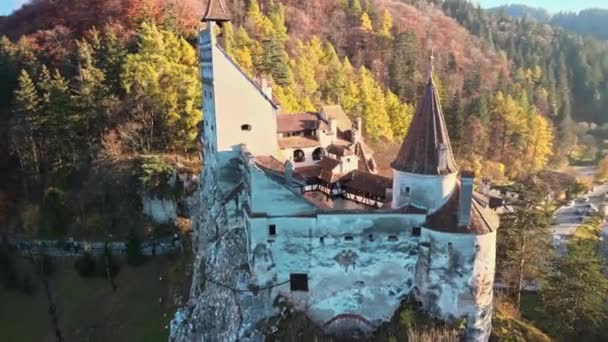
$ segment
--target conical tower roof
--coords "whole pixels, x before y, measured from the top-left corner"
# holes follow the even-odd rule
[[[452,151],[444,117],[438,95],[437,90],[432,77],[432,68],[424,96],[419,104],[410,126],[408,133],[403,142],[399,152],[395,160],[392,164],[392,168],[398,171],[420,174],[431,175],[443,175],[457,172],[458,170]]]
[[[222,0],[207,0],[206,8],[202,20],[204,22],[214,21],[217,22],[225,22],[231,20],[230,16]]]

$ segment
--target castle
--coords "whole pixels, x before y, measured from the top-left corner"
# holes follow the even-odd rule
[[[176,339],[194,336],[196,320],[208,320],[203,325],[208,333],[216,328],[213,340],[246,340],[244,332],[251,331],[255,320],[267,319],[276,313],[272,305],[277,297],[285,299],[326,331],[339,333],[347,329],[370,331],[391,318],[403,299],[413,296],[429,314],[446,320],[462,318],[467,319],[467,340],[487,341],[491,330],[492,305],[495,263],[496,232],[499,222],[487,199],[474,191],[474,174],[457,170],[437,92],[431,75],[406,137],[392,167],[393,179],[378,175],[373,156],[362,135],[364,124],[360,118],[352,122],[339,106],[327,106],[317,113],[282,113],[265,82],[254,82],[233,62],[216,41],[217,26],[230,19],[220,1],[209,0],[202,20],[207,24],[199,35],[204,117],[201,139],[204,148],[204,172],[202,176],[201,211],[195,244],[197,260],[194,282],[188,311],[189,329],[178,321],[174,330],[187,332],[172,335]],[[238,262],[233,271],[224,270]]]

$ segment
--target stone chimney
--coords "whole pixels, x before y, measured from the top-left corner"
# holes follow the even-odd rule
[[[272,99],[272,89],[268,84],[268,80],[264,77],[262,77],[260,81],[260,87],[263,93],[270,99]]]
[[[437,156],[438,160],[437,162],[438,172],[440,173],[447,168],[448,149],[446,145],[444,144],[439,144],[438,148],[437,149]]]
[[[460,193],[459,197],[458,216],[458,227],[468,227],[471,222],[471,211],[472,207],[473,195],[474,173],[469,171],[462,171],[460,175],[461,181]]]
[[[288,186],[291,186],[292,184],[293,178],[294,166],[291,160],[287,160],[284,165],[284,170],[286,182]]]
[[[356,143],[360,142],[363,130],[363,121],[361,117],[357,117],[355,120],[355,126],[352,130],[352,143],[354,144],[358,144]]]

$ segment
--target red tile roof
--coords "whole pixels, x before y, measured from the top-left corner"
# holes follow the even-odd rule
[[[319,118],[317,113],[309,112],[304,112],[302,113],[282,113],[277,116],[277,129],[278,133],[282,133],[299,132],[306,130],[321,129],[328,129],[327,123]]]
[[[457,186],[453,193],[444,206],[432,214],[427,217],[425,227],[438,231],[454,233],[469,233],[481,235],[493,231],[498,228],[499,224],[498,217],[487,205],[479,201],[477,194],[472,197],[471,217],[471,221],[468,227],[460,227],[458,224],[458,214],[460,190],[460,186]]]
[[[458,171],[453,155],[443,113],[435,85],[431,78],[426,88],[426,92],[419,105],[413,119],[407,135],[395,160],[392,164],[393,169],[400,171],[420,174],[437,175],[453,173]],[[443,145],[447,150],[447,155],[446,166],[442,169],[439,168],[439,148]]]
[[[332,171],[343,162],[340,161],[329,157],[324,157],[317,165],[317,166],[324,170],[331,171]]]
[[[212,21],[222,22],[226,21],[230,21],[230,17],[222,0],[207,0],[206,8],[202,20],[203,22]]]
[[[292,137],[282,138],[278,139],[278,144],[281,149],[286,149],[305,148],[321,146],[319,142],[315,139],[311,137],[292,136]]]
[[[327,147],[327,153],[333,154],[340,157],[353,155],[354,153],[344,146],[341,146],[333,144]]]
[[[342,183],[345,188],[363,192],[376,196],[382,197],[386,197],[386,189],[392,188],[392,179],[390,178],[362,171],[352,171],[344,176],[341,180]]]

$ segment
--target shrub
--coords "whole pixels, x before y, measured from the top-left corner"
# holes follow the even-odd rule
[[[14,290],[18,288],[18,276],[15,257],[10,253],[9,248],[5,243],[0,246],[0,279],[6,288],[10,290]]]
[[[43,255],[41,261],[40,260],[43,273],[47,276],[52,276],[55,272],[55,265],[53,260],[50,256],[46,255]]]
[[[80,276],[86,278],[94,276],[96,274],[97,266],[94,260],[89,253],[85,253],[85,254],[76,259],[75,265],[74,265],[77,272]]]
[[[127,263],[132,266],[139,266],[145,263],[145,258],[142,253],[141,246],[141,241],[137,233],[134,229],[131,229],[126,246],[127,250]]]
[[[30,275],[26,274],[24,276],[21,281],[20,288],[23,293],[29,296],[33,296],[35,293],[36,288],[35,287],[34,283]]]

